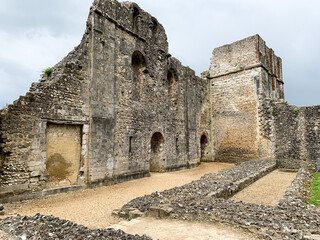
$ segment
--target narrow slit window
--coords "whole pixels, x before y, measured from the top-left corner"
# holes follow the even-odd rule
[[[133,152],[132,151],[132,141],[133,137],[131,135],[129,138],[129,153]]]
[[[178,143],[179,139],[177,137],[176,140],[176,152],[179,153],[179,141]]]

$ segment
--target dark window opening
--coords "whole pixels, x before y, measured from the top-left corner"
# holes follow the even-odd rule
[[[133,137],[131,135],[129,138],[129,153],[133,152],[132,151],[132,141]]]
[[[132,87],[133,91],[133,99],[138,100],[142,91],[144,82],[144,73],[146,70],[146,62],[144,57],[141,52],[137,51],[135,51],[132,56],[132,63],[133,85]]]
[[[141,69],[146,66],[145,58],[144,57],[142,53],[138,51],[135,51],[132,56],[132,67],[134,71],[140,70]]]
[[[179,153],[179,145],[178,140],[180,139],[176,138],[176,151],[178,155]]]
[[[150,167],[150,171],[153,172],[159,172],[161,171],[166,167],[164,166],[165,162],[163,158],[164,139],[163,135],[159,132],[157,132],[153,134],[151,138],[151,152]]]
[[[201,161],[207,161],[208,159],[208,140],[206,135],[204,134],[203,134],[200,139],[201,151],[201,155],[200,157]]]
[[[134,31],[138,31],[138,19],[140,15],[140,12],[138,8],[136,7],[134,7],[133,10],[133,29]]]

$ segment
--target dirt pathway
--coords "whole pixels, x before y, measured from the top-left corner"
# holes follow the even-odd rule
[[[31,200],[20,203],[4,204],[7,215],[33,215],[37,213],[45,215],[53,215],[57,217],[75,222],[86,226],[90,228],[103,228],[119,222],[123,220],[110,215],[113,209],[120,208],[127,202],[136,197],[145,195],[157,191],[161,191],[188,183],[199,178],[206,173],[219,171],[224,168],[228,168],[234,166],[229,164],[205,163],[197,168],[192,169],[166,173],[154,173],[151,177],[130,181],[115,185],[92,189],[81,190],[79,191],[59,194],[45,197],[45,198]]]
[[[252,184],[232,197],[231,200],[240,201],[251,203],[273,206],[277,205],[279,201],[296,176],[297,172],[284,172],[279,170],[275,170],[269,174]]]

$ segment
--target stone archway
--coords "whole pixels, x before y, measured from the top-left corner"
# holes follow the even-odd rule
[[[159,172],[164,170],[164,162],[163,153],[164,143],[164,139],[163,135],[159,132],[157,132],[153,134],[151,138],[151,151],[150,168],[150,172]]]
[[[204,134],[203,133],[200,139],[201,153],[200,160],[203,161],[208,161],[209,159],[208,154],[209,156],[209,148],[208,139],[206,135]]]

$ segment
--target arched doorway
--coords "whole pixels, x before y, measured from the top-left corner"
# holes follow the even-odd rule
[[[209,151],[208,146],[209,146],[208,141],[208,139],[206,135],[204,134],[203,133],[200,139],[201,153],[200,160],[203,161],[208,161],[208,155]]]
[[[163,156],[164,140],[163,135],[159,132],[157,132],[153,134],[151,138],[151,151],[150,168],[150,172],[159,172],[163,170],[164,170],[164,161],[165,163]]]

